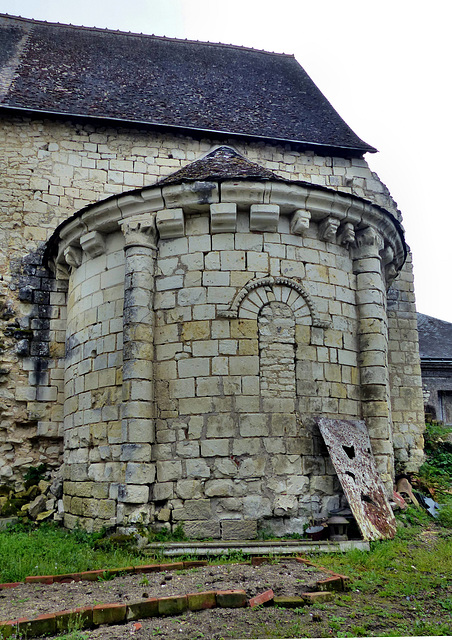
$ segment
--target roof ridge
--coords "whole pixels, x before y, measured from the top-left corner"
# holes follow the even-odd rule
[[[179,38],[127,31],[98,27],[93,27],[82,25],[76,25],[69,23],[52,22],[44,20],[40,20],[4,13],[0,13],[0,18],[8,18],[25,22],[50,26],[63,27],[81,30],[130,36],[133,37],[139,37],[152,38],[165,41],[180,43],[199,44],[215,47],[223,47],[248,51],[275,56],[281,56],[291,58],[295,58],[296,55],[282,52],[274,52],[261,49],[228,43],[214,42]]]

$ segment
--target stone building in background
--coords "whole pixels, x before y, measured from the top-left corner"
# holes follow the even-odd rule
[[[44,463],[64,476],[64,523],[71,528],[79,521],[88,529],[164,519],[172,526],[181,522],[192,537],[252,537],[261,525],[280,533],[299,531],[311,516],[339,507],[342,491],[314,418],[365,419],[379,473],[389,493],[395,471],[416,470],[422,461],[423,409],[412,270],[396,203],[362,156],[375,151],[347,126],[292,56],[235,47],[0,17],[1,66],[0,97],[1,126],[0,337],[0,483],[20,483],[25,469]]]

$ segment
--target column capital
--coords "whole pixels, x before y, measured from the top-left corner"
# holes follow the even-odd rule
[[[156,249],[157,230],[156,227],[156,217],[155,213],[148,214],[127,218],[119,223],[125,238],[125,247],[138,246],[146,247],[152,249]]]
[[[374,227],[368,226],[363,229],[357,230],[355,238],[356,240],[356,247],[353,252],[355,260],[356,259],[367,257],[373,257],[380,258],[380,252],[384,247],[384,241],[382,236]]]

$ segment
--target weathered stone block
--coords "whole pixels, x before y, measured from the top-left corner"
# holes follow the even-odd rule
[[[196,500],[186,500],[182,508],[173,510],[173,520],[209,520],[212,515],[210,500],[204,499],[200,499]]]
[[[185,521],[183,526],[185,535],[191,539],[197,539],[212,538],[216,539],[220,538],[220,522],[212,520],[204,521]]]
[[[257,538],[257,522],[254,520],[222,520],[221,525],[222,539],[227,540],[249,540]]]

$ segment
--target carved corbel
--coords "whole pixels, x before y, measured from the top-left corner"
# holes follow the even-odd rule
[[[185,233],[184,222],[184,213],[182,208],[177,208],[173,209],[166,209],[158,211],[156,215],[156,225],[161,239],[169,239],[183,237]]]
[[[64,249],[63,255],[66,262],[68,266],[72,269],[78,268],[82,262],[82,252],[80,248],[69,246]]]
[[[347,247],[355,245],[356,239],[354,225],[350,222],[345,222],[342,226],[339,232],[338,236],[338,240],[339,244]]]
[[[92,231],[80,237],[80,243],[83,251],[85,251],[90,258],[94,258],[102,255],[105,251],[105,240],[103,235],[97,231]]]
[[[250,231],[272,232],[276,232],[278,227],[280,211],[279,205],[265,204],[253,204],[250,208]]]
[[[320,222],[319,229],[320,239],[324,240],[328,242],[334,242],[336,239],[336,235],[340,224],[340,220],[332,216],[329,216]]]
[[[304,235],[309,228],[310,223],[311,215],[310,211],[303,209],[297,209],[294,213],[291,220],[290,227],[291,232],[296,235]]]
[[[127,218],[120,223],[125,239],[125,247],[136,246],[144,246],[152,249],[156,249],[156,214],[152,213],[135,217]]]
[[[210,211],[211,233],[233,233],[236,231],[237,219],[237,205],[234,203],[218,203],[210,205]]]

